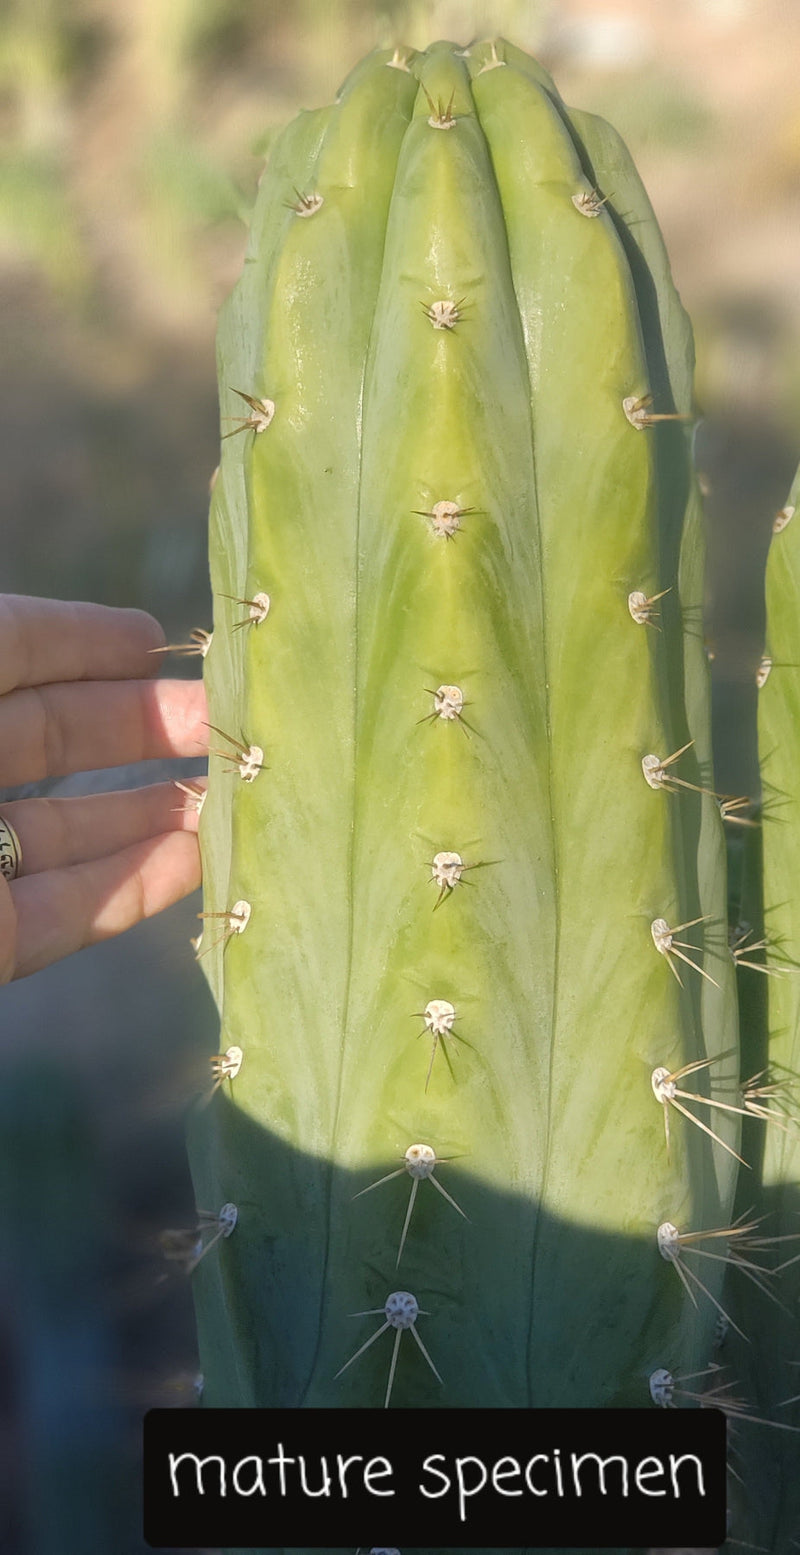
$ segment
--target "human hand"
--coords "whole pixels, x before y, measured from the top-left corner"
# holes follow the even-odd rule
[[[163,645],[164,636],[156,621],[142,611],[0,594],[0,788],[5,789],[67,774],[168,757],[199,757],[207,748],[206,706],[203,682],[152,678],[160,660],[150,651]],[[26,798],[0,803],[0,816],[17,833],[23,858],[17,879],[0,878],[0,983],[25,976],[85,946],[114,935],[181,899],[201,883],[196,810],[182,807],[171,782],[131,790],[71,798]]]

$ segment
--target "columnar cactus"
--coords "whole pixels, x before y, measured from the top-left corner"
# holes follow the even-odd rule
[[[735,1445],[733,1500],[736,1528],[742,1538],[776,1552],[795,1550],[800,1536],[800,1455],[797,1432],[800,1421],[800,1351],[798,1323],[800,1292],[800,1132],[794,1125],[800,1064],[800,784],[800,528],[795,516],[800,499],[800,469],[784,506],[775,516],[766,577],[767,640],[759,671],[758,743],[762,777],[761,829],[749,836],[743,890],[745,920],[740,928],[748,959],[740,972],[744,1068],[752,1080],[745,1094],[754,1113],[768,1111],[773,1125],[762,1140],[755,1137],[756,1124],[748,1125],[753,1173],[743,1174],[737,1207],[743,1215],[761,1214],[768,1245],[761,1256],[770,1274],[761,1280],[771,1295],[771,1305],[765,1305],[762,1292],[742,1283],[732,1267],[724,1303],[749,1342],[733,1332],[727,1342],[729,1364],[754,1412],[780,1426],[779,1431],[740,1430]],[[754,979],[751,959],[761,948],[766,979]],[[761,1000],[745,981],[760,983]]]
[[[300,116],[277,142],[261,184],[244,273],[220,320],[219,361],[225,442],[210,515],[214,637],[205,659],[213,752],[202,822],[206,915],[198,951],[221,1011],[214,1095],[193,1119],[191,1149],[199,1205],[239,1217],[194,1274],[206,1394],[209,1405],[634,1405],[687,1401],[712,1353],[724,1262],[692,1276],[691,1235],[730,1226],[740,1147],[735,969],[727,947],[724,831],[711,774],[707,666],[702,640],[703,541],[690,451],[693,347],[651,208],[622,142],[602,120],[566,109],[546,71],[505,42],[456,47],[374,53],[353,72],[333,106]]]

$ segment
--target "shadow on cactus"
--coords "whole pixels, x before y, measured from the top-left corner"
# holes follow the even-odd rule
[[[204,662],[214,746],[201,826],[206,916],[198,953],[221,1010],[214,1093],[189,1130],[198,1204],[237,1207],[194,1274],[207,1402],[214,1405],[695,1405],[702,1394],[724,1405],[714,1347],[720,1318],[739,1323],[722,1283],[762,1257],[751,1226],[733,1219],[742,1119],[753,1117],[738,1060],[737,961],[729,949],[724,828],[739,799],[713,792],[707,662],[702,639],[704,535],[691,455],[693,345],[650,205],[620,139],[604,121],[565,108],[547,72],[507,43],[375,53],[355,69],[333,106],[300,115],[277,142],[262,181],[243,275],[220,320],[219,344],[223,448],[210,514],[214,631]],[[771,1309],[765,1301],[746,1333],[754,1354]]]

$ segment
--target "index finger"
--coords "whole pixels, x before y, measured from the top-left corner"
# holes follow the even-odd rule
[[[54,682],[146,678],[158,671],[158,656],[150,651],[164,644],[164,633],[153,617],[142,611],[82,602],[52,600],[33,596],[0,594],[0,695],[18,688],[30,688]]]

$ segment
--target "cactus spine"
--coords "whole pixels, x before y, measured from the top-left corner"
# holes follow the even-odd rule
[[[735,972],[725,944],[725,840],[711,781],[707,671],[700,627],[704,552],[689,447],[693,346],[649,203],[623,145],[603,121],[566,110],[549,75],[503,43],[373,54],[353,72],[333,107],[301,115],[278,142],[262,182],[244,274],[220,321],[219,359],[225,442],[210,515],[214,637],[205,661],[214,754],[201,828],[207,913],[199,954],[221,1010],[222,1044],[241,1048],[241,1066],[194,1121],[190,1143],[199,1204],[238,1206],[238,1225],[194,1274],[207,1403],[223,1405],[643,1405],[659,1368],[680,1380],[710,1358],[724,1265],[710,1264],[700,1296],[659,1251],[658,1226],[691,1233],[730,1225],[740,1147]]]

